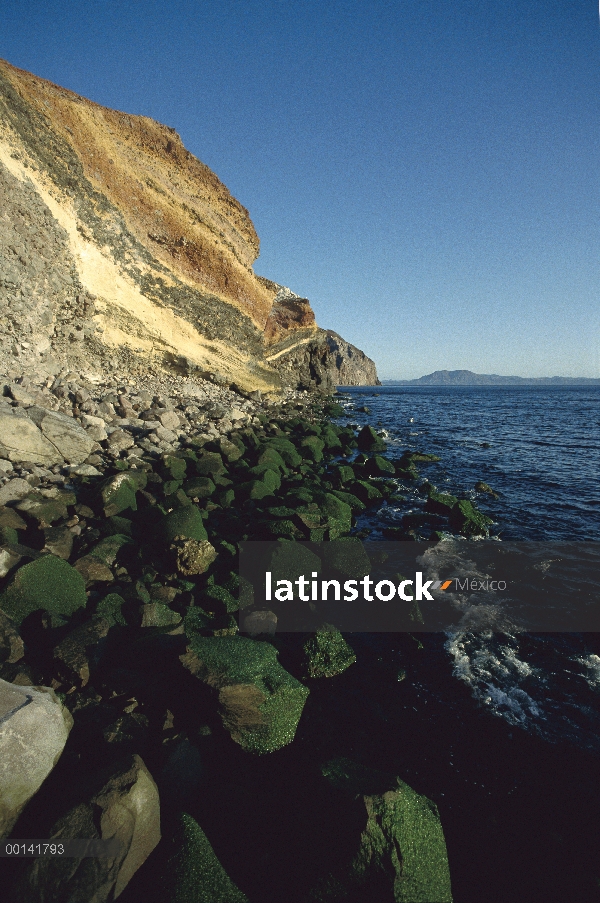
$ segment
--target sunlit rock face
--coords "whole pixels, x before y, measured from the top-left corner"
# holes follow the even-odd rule
[[[75,369],[147,371],[170,368],[214,374],[245,389],[272,391],[302,382],[294,366],[284,369],[273,361],[288,357],[290,348],[322,338],[309,301],[254,273],[253,265],[259,253],[259,240],[247,210],[234,198],[216,175],[184,147],[176,131],[151,119],[113,111],[0,60],[0,362],[4,369],[33,365],[52,374],[67,364]]]

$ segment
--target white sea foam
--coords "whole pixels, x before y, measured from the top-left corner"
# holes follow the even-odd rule
[[[525,726],[533,719],[545,719],[541,706],[521,685],[523,681],[537,672],[528,663],[518,658],[517,649],[508,643],[494,646],[492,630],[479,633],[460,631],[449,633],[445,648],[453,660],[453,675],[469,686],[474,697],[494,713],[512,724]]]
[[[585,657],[581,657],[572,659],[582,665],[586,668],[587,673],[582,675],[591,689],[600,689],[600,656],[593,654],[591,654]]]

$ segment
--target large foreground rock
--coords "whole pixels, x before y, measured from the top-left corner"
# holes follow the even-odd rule
[[[261,754],[275,751],[292,741],[309,691],[278,664],[276,649],[271,644],[240,637],[199,637],[193,637],[187,652],[181,659],[185,667],[210,686],[218,690],[219,708],[224,727],[228,730],[233,740],[249,751]]]
[[[118,841],[119,853],[102,858],[39,859],[32,861],[13,892],[13,900],[22,903],[103,903],[117,898],[160,840],[160,815],[158,791],[153,779],[140,757],[134,754],[116,768],[108,780],[104,780],[100,790],[87,801],[73,808],[53,826],[50,832],[51,840],[86,838]]]
[[[347,759],[340,758],[328,763],[323,769],[324,777],[346,797],[362,797],[365,809],[363,830],[356,840],[356,853],[346,868],[330,875],[319,883],[308,899],[313,903],[334,903],[359,900],[388,900],[397,903],[451,903],[452,897],[449,871],[445,841],[438,811],[434,803],[417,793],[398,778],[371,770]]]
[[[57,625],[62,622],[79,608],[85,606],[87,601],[84,578],[64,560],[52,555],[47,555],[19,568],[10,584],[0,596],[0,608],[19,625],[28,614],[39,609],[44,609],[50,612]]]
[[[16,686],[0,679],[0,837],[8,836],[19,815],[27,802],[37,791],[56,764],[62,752],[73,724],[72,716],[56,696],[52,689],[41,687]]]
[[[0,412],[0,457],[15,462],[28,462],[50,465],[65,461],[74,465],[81,464],[90,454],[95,442],[78,421],[68,415],[35,406],[30,408],[27,415],[22,412]]]
[[[162,877],[160,899],[166,903],[247,903],[247,898],[233,883],[223,868],[203,831],[191,816],[182,813],[170,845],[170,854]]]

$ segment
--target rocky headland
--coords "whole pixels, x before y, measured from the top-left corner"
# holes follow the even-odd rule
[[[249,540],[349,542],[360,549],[357,516],[395,496],[399,479],[415,480],[427,455],[386,459],[384,439],[374,429],[344,422],[344,409],[328,396],[336,384],[377,383],[373,362],[335,333],[317,328],[309,301],[251,271],[259,243],[247,213],[208,169],[185,150],[175,132],[150,120],[111,111],[0,62],[0,293],[2,342],[0,346],[0,838],[13,839],[116,841],[109,854],[93,859],[80,848],[61,855],[0,859],[0,883],[7,901],[241,901],[451,901],[450,877],[443,831],[436,805],[370,758],[373,713],[364,713],[358,733],[344,708],[366,678],[375,695],[401,678],[382,667],[370,678],[370,652],[358,639],[352,644],[330,625],[308,635],[278,635],[272,612],[255,609],[238,570],[238,543]],[[485,517],[431,488],[432,517],[470,535],[486,532]]]

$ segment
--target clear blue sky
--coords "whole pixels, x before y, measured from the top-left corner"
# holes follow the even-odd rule
[[[147,115],[176,128],[188,148],[214,170],[250,213],[262,243],[255,270],[311,299],[319,324],[336,330],[376,360],[381,378],[412,378],[442,368],[528,376],[561,375],[600,376],[600,32],[596,0],[402,0],[393,3],[380,0],[162,0],[0,0],[0,57],[112,108]]]

